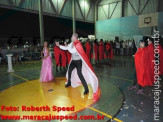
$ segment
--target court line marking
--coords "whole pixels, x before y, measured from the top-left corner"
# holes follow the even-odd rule
[[[13,73],[8,73],[10,74],[23,80],[28,81],[29,81],[29,80],[22,77]]]
[[[115,76],[109,75],[105,75],[97,73],[95,73],[102,76],[109,77],[122,80],[129,81],[133,81],[133,80],[122,78]]]
[[[113,116],[110,115],[103,112],[92,107],[89,107],[73,99],[69,98],[70,99],[75,102],[81,105],[82,106],[83,106],[92,110],[105,116],[118,122],[123,122],[123,121],[113,117]],[[26,81],[30,81],[28,80],[27,79],[13,73],[9,73],[12,75]]]

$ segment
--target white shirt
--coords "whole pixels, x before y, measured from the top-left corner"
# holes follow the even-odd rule
[[[120,48],[120,44],[118,43],[116,43],[116,48]]]
[[[123,42],[123,48],[126,48],[126,44],[127,43]]]
[[[68,50],[72,54],[72,60],[80,60],[81,59],[74,45],[73,45],[73,42],[70,43],[68,46],[62,46],[60,45],[59,48],[63,50]],[[73,46],[73,47],[72,47]]]
[[[129,42],[129,47],[132,47],[132,42]]]

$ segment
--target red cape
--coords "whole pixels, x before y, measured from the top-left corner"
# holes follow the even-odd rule
[[[95,57],[95,61],[98,61],[98,45],[94,43],[94,49]]]
[[[61,54],[60,49],[58,46],[55,46],[54,49],[54,54],[56,65],[60,66],[60,59],[59,61],[60,57],[60,52]]]
[[[153,60],[155,60],[154,53],[154,48],[153,44],[151,44],[147,46],[148,60],[146,60],[146,62],[148,66],[147,66],[150,79],[149,78],[150,82],[154,82],[154,65]]]
[[[97,100],[99,97],[99,84],[98,79],[94,72],[94,70],[84,50],[80,42],[81,41],[76,40],[78,41],[73,42],[76,50],[77,50],[78,53],[82,61],[82,72],[83,76],[85,79],[88,85],[89,84],[90,84],[92,88],[94,94],[93,95],[93,100]],[[77,72],[76,68],[72,71],[71,78],[71,83],[72,87],[77,87],[82,84],[81,83],[81,82],[77,74]],[[66,74],[66,78],[68,79],[68,73],[69,67]]]
[[[154,83],[149,80],[150,78],[148,74],[148,70],[147,69],[148,65],[147,63],[148,61],[147,48],[139,48],[137,52],[135,54],[135,64],[137,79],[138,84],[144,87],[147,86],[152,86],[153,84]]]
[[[62,67],[66,67],[67,59],[66,52],[67,51],[61,50],[61,65]]]
[[[82,57],[92,71],[94,72],[93,68],[84,50],[82,47],[82,46],[79,40],[78,40],[74,42],[75,47],[78,52]]]

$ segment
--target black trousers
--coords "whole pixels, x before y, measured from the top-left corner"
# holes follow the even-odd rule
[[[77,69],[77,73],[82,83],[84,88],[86,89],[84,90],[88,90],[88,86],[85,80],[81,71],[82,69],[82,60],[72,60],[69,67],[68,76],[68,83],[72,84],[71,83],[71,77],[72,71],[76,68]]]

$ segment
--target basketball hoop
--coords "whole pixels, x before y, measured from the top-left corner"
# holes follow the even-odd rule
[[[148,18],[144,18],[144,24],[145,24],[149,25],[147,24],[151,23],[152,18],[150,17],[146,17]]]

